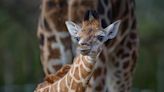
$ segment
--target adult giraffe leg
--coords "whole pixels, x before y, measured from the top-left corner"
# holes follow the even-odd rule
[[[138,53],[138,49],[139,39],[137,30],[136,26],[135,7],[135,1],[133,0],[98,0],[97,6],[97,10],[100,15],[102,26],[104,28],[111,23],[117,20],[121,20],[122,21],[119,33],[116,38],[112,41],[108,40],[105,44],[104,50],[103,51],[100,56],[100,62],[97,64],[95,72],[92,77],[90,82],[91,86],[89,92],[94,90],[94,92],[109,92],[130,92],[131,86],[132,86],[133,72],[136,64]],[[105,82],[104,82],[103,78],[105,75]],[[105,86],[101,86],[104,84],[105,83]],[[104,68],[107,67],[107,69]],[[96,84],[96,85],[93,84],[97,83]]]
[[[107,41],[105,45],[106,45],[107,48],[111,48],[108,51],[107,55],[109,58],[108,62],[107,62],[109,66],[107,70],[108,70],[108,77],[107,77],[109,85],[108,90],[111,92],[131,92],[133,74],[135,67],[138,55],[138,48],[139,40],[136,21],[135,12],[135,1],[133,0],[122,0],[124,1],[116,0],[110,0],[111,4],[111,10],[110,8],[111,13],[110,17],[111,21],[112,22],[119,19],[122,20],[122,21],[119,33],[117,37],[112,41]]]
[[[44,72],[46,75],[54,73],[58,70],[65,64],[71,63],[72,62],[71,39],[69,34],[66,28],[65,23],[65,22],[68,18],[68,4],[66,0],[42,0],[41,11],[38,28],[37,35],[39,39],[40,43],[41,60],[44,70]]]

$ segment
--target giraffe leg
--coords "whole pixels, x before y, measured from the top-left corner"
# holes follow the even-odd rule
[[[107,61],[108,68],[107,70],[108,86],[110,92],[130,92],[131,87],[132,83],[133,71],[135,67],[137,58],[138,46],[138,34],[136,28],[136,19],[134,11],[135,11],[135,0],[122,0],[124,1],[116,0],[99,0],[99,4],[98,11],[102,16],[100,16],[102,20],[102,27],[106,27],[110,22],[117,21],[115,20],[121,19],[122,22],[121,23],[120,32],[115,39],[107,41],[105,44],[107,49],[109,49],[107,53],[108,60]],[[105,8],[108,7],[110,8]]]
[[[132,30],[121,42],[115,49],[113,52],[108,54],[108,56],[110,59],[108,63],[108,65],[112,66],[113,67],[108,67],[108,74],[109,86],[109,90],[115,92],[131,92],[132,82],[133,78],[133,74],[135,67],[138,55],[138,37],[135,30]],[[111,85],[113,86],[110,86]]]
[[[72,62],[71,39],[69,34],[67,31],[65,24],[65,22],[68,18],[68,14],[67,9],[68,11],[68,5],[66,0],[42,0],[41,13],[41,15],[39,21],[38,30],[37,34],[40,42],[41,58],[42,64],[46,75],[55,73],[58,70],[65,64],[71,63]]]

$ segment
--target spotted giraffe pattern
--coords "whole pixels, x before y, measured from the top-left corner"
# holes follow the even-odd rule
[[[107,56],[109,57],[109,61],[107,62],[109,66],[107,70],[108,70],[108,74],[107,78],[109,85],[108,90],[111,92],[131,92],[132,82],[133,77],[133,73],[135,68],[136,63],[138,54],[138,47],[139,39],[137,30],[136,22],[135,11],[134,13],[135,4],[134,0],[128,0],[122,1],[118,0],[114,0],[112,1],[111,2],[111,16],[109,16],[109,20],[111,17],[111,22],[115,21],[116,20],[121,19],[122,21],[119,33],[117,37],[112,41],[114,42],[110,41],[106,42],[105,44],[107,48],[111,48],[108,51]],[[106,27],[105,23],[108,23],[104,21],[104,24]]]
[[[84,92],[88,83],[89,80],[92,74],[94,66],[96,62],[96,58],[97,56],[96,54],[94,58],[89,56],[84,56],[80,54],[81,55],[78,55],[73,64],[69,66],[65,66],[60,69],[59,72],[58,72],[54,75],[52,75],[53,79],[54,80],[52,84],[46,81],[42,83],[39,84],[34,92]],[[64,72],[64,74],[63,73],[62,71],[66,69],[67,67],[67,72]],[[60,75],[64,75],[64,76],[57,77]]]
[[[56,21],[61,17],[64,22],[65,17],[76,22],[80,22],[81,19],[84,12],[85,11],[89,9],[97,9],[97,10],[100,15],[101,21],[104,28],[109,24],[118,19],[121,19],[122,21],[119,35],[112,41],[108,40],[105,44],[105,46],[103,51],[100,55],[99,61],[96,64],[95,73],[94,71],[93,76],[90,81],[87,90],[87,92],[93,91],[91,92],[130,92],[132,83],[132,77],[135,66],[135,64],[137,60],[138,45],[139,41],[136,28],[136,19],[134,10],[135,6],[135,4],[134,0],[122,0],[124,1],[116,0],[71,0],[63,5],[59,5],[61,4],[59,2],[63,1],[64,3],[64,0],[56,0],[53,1],[45,0],[42,1],[49,2],[44,4],[48,4],[49,10],[45,11],[47,12],[40,15],[47,15],[52,16],[52,15],[49,11],[51,11],[58,9],[60,7],[64,7],[66,8],[61,8],[66,12],[57,12],[53,14],[54,18],[47,18],[47,20],[58,19],[51,22],[48,21],[49,24],[46,26],[47,22],[42,22],[47,29],[49,29],[48,25],[58,25],[54,27],[65,28],[61,25],[62,21]],[[49,72],[52,73],[59,69],[63,64],[72,62],[71,61],[71,59],[67,61],[64,61],[61,59],[63,56],[61,49],[58,49],[60,54],[57,54],[58,51],[54,51],[55,54],[48,54],[60,58],[56,60],[52,59],[54,63],[49,63],[50,67],[43,63],[47,62],[47,63],[52,60],[48,59],[42,60],[45,72]],[[46,52],[47,47],[45,45],[45,49],[42,55],[43,57],[47,58],[48,56]],[[45,37],[40,37],[40,39],[47,39],[46,35]],[[61,44],[65,49],[66,44]],[[56,33],[53,33],[53,35],[56,39]],[[42,11],[46,8],[42,6]],[[71,55],[70,57],[73,55],[70,51],[69,55]],[[71,48],[71,45],[68,41],[70,45],[66,45]],[[54,38],[53,38],[52,42],[55,43]],[[60,16],[60,17],[55,16],[56,14]],[[52,66],[55,66],[54,69],[52,69]],[[60,62],[57,65],[56,62]],[[51,2],[57,2],[57,3],[53,3]],[[56,30],[59,31],[63,31],[61,30]],[[44,20],[43,16],[42,19]],[[67,33],[66,31],[63,32]],[[45,35],[44,31],[43,33]],[[43,50],[42,48],[41,51]]]
[[[38,31],[37,34],[40,41],[41,59],[44,70],[44,73],[47,75],[53,73],[54,73],[62,67],[62,65],[67,64],[72,62],[72,54],[71,47],[72,49],[71,43],[71,39],[69,34],[65,26],[65,22],[68,18],[67,13],[68,4],[64,1],[66,0],[43,0],[41,7],[41,15],[39,21]]]
[[[118,0],[99,0],[95,1],[79,0],[75,0],[73,4],[71,4],[72,6],[70,11],[68,12],[71,12],[70,16],[73,21],[79,22],[79,21],[81,17],[82,16],[78,15],[78,18],[76,17],[78,13],[79,14],[82,14],[84,7],[83,9],[84,6],[86,10],[91,8],[92,9],[97,9],[97,10],[100,15],[102,26],[104,28],[111,23],[116,20],[121,19],[122,21],[121,25],[120,32],[116,38],[112,41],[108,40],[105,44],[105,46],[103,51],[100,56],[100,58],[97,63],[96,66],[95,71],[93,74],[93,76],[90,81],[87,90],[87,92],[107,92],[105,91],[114,92],[130,92],[132,84],[132,77],[136,62],[137,58],[138,46],[139,41],[136,28],[136,19],[134,10],[135,6],[135,4],[134,0],[126,0],[122,1]],[[85,4],[84,2],[89,2],[90,5]]]
[[[102,47],[101,43],[97,43],[96,46],[100,47],[98,48],[93,50],[93,52],[89,54],[85,54],[85,56],[81,51],[74,60],[73,64],[69,65],[66,65],[61,68],[58,72],[53,75],[52,75],[50,80],[53,80],[52,84],[46,81],[38,85],[38,86],[34,92],[83,92],[85,91],[87,87],[86,87],[91,77],[94,70],[94,67],[97,61],[97,59],[101,51]],[[100,26],[99,22],[96,20],[94,20],[90,22],[86,21],[84,21],[82,29],[84,31],[79,32],[79,35],[81,35],[81,39],[91,38],[91,37],[95,36],[95,34],[100,30],[98,30]],[[95,42],[95,39],[90,39],[91,44],[92,43]],[[82,44],[80,44],[78,45],[80,46],[87,46]],[[86,41],[82,40],[80,41],[84,41],[83,44]],[[90,48],[93,48],[93,46],[91,45],[92,47]],[[85,35],[88,34],[90,35]],[[83,48],[85,47],[81,47]]]

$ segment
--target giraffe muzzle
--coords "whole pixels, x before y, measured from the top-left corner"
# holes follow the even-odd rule
[[[86,49],[88,50],[80,50],[80,53],[83,55],[88,55],[90,53],[90,49]]]

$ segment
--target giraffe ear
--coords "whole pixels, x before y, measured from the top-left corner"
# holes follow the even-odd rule
[[[116,36],[118,32],[121,21],[122,20],[119,20],[111,24],[103,30],[106,32],[106,36],[104,40],[107,41],[109,39],[113,39],[115,36],[116,38]]]
[[[68,30],[71,35],[71,36],[76,37],[77,37],[77,33],[81,30],[81,27],[80,26],[76,24],[71,21],[66,21],[65,23]]]

